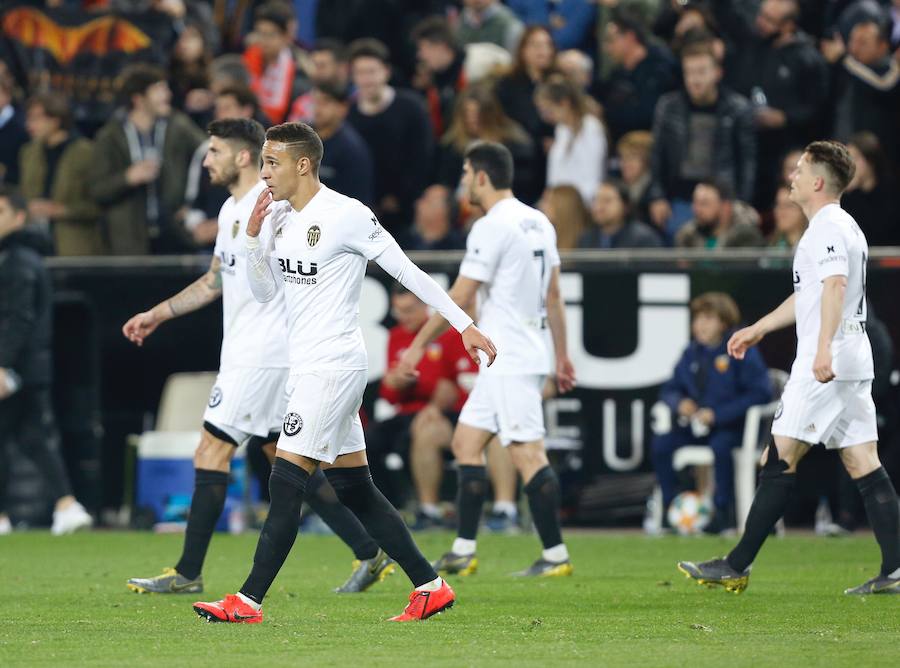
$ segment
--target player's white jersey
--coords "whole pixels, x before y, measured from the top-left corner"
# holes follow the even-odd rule
[[[260,303],[253,297],[247,277],[247,253],[245,241],[246,230],[250,215],[258,197],[266,185],[261,180],[237,202],[232,195],[221,207],[218,219],[218,231],[214,252],[221,262],[223,317],[223,338],[220,363],[220,370],[242,367],[287,368],[288,362],[286,323],[281,293],[268,303]],[[270,233],[264,229],[262,235]]]
[[[549,374],[551,369],[546,333],[547,323],[546,300],[552,269],[560,264],[555,229],[543,213],[512,197],[496,203],[484,217],[475,222],[468,236],[466,253],[460,268],[460,275],[483,283],[479,293],[479,328],[491,337],[500,353],[491,367],[482,364],[481,372],[508,374]]]
[[[358,370],[367,368],[367,356],[359,320],[359,301],[367,263],[396,242],[380,224],[370,209],[358,201],[323,186],[301,211],[294,211],[287,201],[277,202],[265,224],[274,234],[271,257],[279,266],[272,269],[276,277],[281,276],[286,305],[290,362],[292,370]]]
[[[813,217],[798,244],[793,263],[793,277],[795,296],[796,330],[798,339],[797,356],[791,371],[792,378],[814,378],[812,368],[816,352],[821,324],[821,302],[824,280],[831,276],[846,276],[847,282],[841,321],[832,342],[832,367],[838,381],[873,379],[873,364],[871,348],[865,329],[866,313],[866,263],[869,251],[865,237],[854,219],[837,204],[829,204],[819,210]]]

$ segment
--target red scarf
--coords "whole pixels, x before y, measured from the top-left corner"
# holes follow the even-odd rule
[[[283,122],[290,106],[296,69],[296,64],[289,48],[284,49],[273,63],[265,65],[261,49],[254,45],[247,48],[243,56],[243,60],[251,77],[251,88],[256,94],[261,108],[273,123],[277,124]]]

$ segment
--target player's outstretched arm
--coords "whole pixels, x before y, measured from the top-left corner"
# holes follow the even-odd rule
[[[260,194],[255,205],[248,222],[245,241],[247,249],[247,275],[251,291],[257,301],[264,303],[271,301],[277,295],[277,284],[268,259],[269,249],[263,247],[259,237],[265,217],[269,214],[272,197],[269,189],[264,189]]]
[[[148,311],[137,314],[127,321],[122,329],[124,336],[140,347],[145,338],[152,334],[159,325],[168,320],[199,309],[219,298],[222,293],[221,262],[218,256],[214,256],[206,273],[174,296],[158,304]]]
[[[374,258],[377,264],[420,299],[438,312],[439,316],[432,317],[419,333],[410,348],[418,344],[418,349],[424,350],[424,346],[446,329],[446,322],[453,326],[461,335],[468,352],[476,363],[480,362],[476,350],[483,350],[488,356],[488,366],[492,364],[496,355],[496,349],[491,341],[474,324],[472,319],[435,281],[412,262],[395,242]],[[411,360],[402,359],[401,364],[408,364]],[[418,361],[411,366],[413,370]]]
[[[747,349],[760,342],[765,335],[771,332],[794,324],[796,316],[794,302],[795,298],[793,294],[775,309],[752,325],[741,329],[734,333],[729,340],[727,346],[727,353],[737,359],[743,359]]]
[[[556,360],[556,380],[559,393],[565,393],[575,388],[576,382],[574,367],[568,355],[567,348],[567,336],[565,316],[565,306],[562,298],[559,284],[560,270],[559,266],[554,266],[552,272],[547,297],[547,315],[553,341]]]

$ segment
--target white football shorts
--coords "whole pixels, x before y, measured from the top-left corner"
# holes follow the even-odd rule
[[[203,419],[235,439],[238,444],[250,436],[264,436],[280,430],[286,404],[285,386],[288,379],[288,368],[261,368],[243,367],[220,371],[210,394]]]
[[[287,383],[288,399],[277,447],[282,450],[331,464],[339,456],[366,449],[359,413],[367,380],[367,370],[320,370],[316,371],[292,371]]]
[[[513,442],[525,443],[542,439],[545,434],[542,395],[545,376],[540,374],[498,374],[481,372],[477,376],[474,386],[460,413],[458,422],[499,435],[502,446],[507,446]]]
[[[878,441],[875,406],[871,394],[872,380],[845,381],[835,380],[823,384],[813,379],[797,379],[791,378],[786,385],[773,421],[772,434],[778,436],[785,436],[811,444],[824,443],[829,450]]]

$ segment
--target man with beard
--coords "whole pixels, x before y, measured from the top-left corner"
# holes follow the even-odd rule
[[[246,258],[243,236],[252,208],[266,184],[259,179],[260,152],[265,134],[261,124],[250,119],[224,119],[209,124],[210,148],[204,163],[214,185],[223,185],[232,195],[223,205],[219,217],[219,233],[211,266],[205,274],[176,295],[131,318],[122,329],[126,337],[139,346],[163,322],[198,309],[222,297],[224,325],[220,370],[205,413],[200,443],[194,457],[195,483],[182,555],[175,568],[167,568],[157,577],[128,579],[127,588],[139,593],[197,593],[203,590],[201,570],[214,527],[224,507],[231,460],[238,446],[247,439],[249,447],[262,447],[271,462],[285,409],[285,387],[288,369],[287,334],[281,295],[265,305],[254,300],[243,268]],[[311,477],[305,500],[351,548],[360,564],[339,592],[359,592],[383,578],[395,568],[391,559],[375,544],[352,513],[340,504],[321,473]]]

